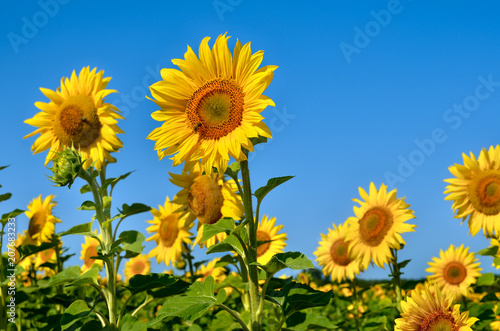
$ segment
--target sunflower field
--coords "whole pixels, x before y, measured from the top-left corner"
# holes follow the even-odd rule
[[[209,46],[209,36],[200,41],[198,54],[189,46],[183,59],[172,59],[175,68],[161,68],[161,80],[150,85],[151,100],[158,109],[150,115],[159,125],[146,138],[152,140],[159,159],[170,158],[178,172],[169,174],[169,181],[178,188],[157,207],[137,202],[113,206],[113,195],[132,172],[111,178],[106,171],[120,160],[115,155],[122,147],[120,123],[124,118],[119,108],[106,100],[116,90],[107,88],[111,78],[96,68],[84,67],[61,79],[56,89],[40,88],[45,98],[35,103],[39,111],[24,121],[35,130],[23,138],[32,140],[32,153],[46,153],[47,181],[81,200],[80,211],[90,211],[93,217],[65,231],[59,231],[55,195],[36,196],[26,205],[12,211],[2,211],[0,282],[1,286],[0,330],[246,330],[371,330],[430,331],[500,330],[500,280],[492,273],[482,273],[477,255],[490,256],[494,266],[500,269],[500,146],[486,146],[480,151],[463,156],[463,164],[450,165],[444,198],[450,201],[455,217],[467,223],[472,236],[482,232],[490,241],[491,245],[476,253],[463,245],[445,247],[428,264],[427,279],[409,280],[401,276],[410,261],[398,259],[398,253],[405,248],[405,233],[416,231],[414,211],[404,198],[384,184],[367,183],[353,199],[353,216],[324,230],[314,255],[314,262],[302,252],[286,250],[287,235],[276,218],[263,212],[262,203],[268,194],[277,194],[294,176],[272,177],[261,187],[251,187],[250,156],[258,144],[266,144],[273,134],[261,114],[266,108],[275,106],[274,101],[264,93],[273,80],[275,65],[262,65],[264,51],[252,52],[250,44],[237,41],[232,51],[228,46],[229,35],[222,34]],[[370,265],[390,269],[390,280],[369,281],[358,278]],[[78,265],[71,264],[69,250],[76,235],[84,237]],[[145,223],[135,225],[135,230],[120,230],[121,223],[132,215],[141,215]],[[30,220],[27,229],[15,229],[15,219],[24,215]],[[166,268],[164,273],[151,272],[151,259]],[[206,251],[207,260],[198,260],[193,253],[194,247]],[[1,193],[0,201],[9,200],[11,193]],[[149,241],[155,244],[153,249],[146,250],[144,244]],[[2,175],[10,171],[6,165],[1,167]]]

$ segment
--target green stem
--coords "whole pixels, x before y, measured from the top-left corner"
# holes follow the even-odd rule
[[[218,306],[224,309],[228,312],[239,322],[242,327],[243,330],[245,331],[249,331],[249,330],[244,322],[241,318],[239,314],[235,311],[223,304],[219,305]]]
[[[249,286],[250,304],[251,322],[252,320],[251,329],[253,331],[261,331],[261,323],[259,309],[259,296],[258,273],[257,266],[249,264],[257,261],[257,227],[253,218],[252,197],[248,164],[247,160],[240,162],[244,193],[243,200],[245,215],[245,217],[248,221],[249,243],[249,251],[246,258],[246,262],[249,273]]]
[[[353,291],[353,306],[354,306],[353,310],[353,314],[356,326],[357,331],[360,331],[358,316],[358,300],[357,293],[356,278],[355,278],[350,282],[352,293]]]
[[[269,283],[274,274],[270,274],[266,273],[266,280],[263,286],[261,298],[260,296],[259,311],[258,309],[259,316],[263,311],[264,304],[265,298],[265,296],[267,289]]]
[[[117,325],[119,326],[124,313],[127,305],[132,298],[136,294],[132,293],[127,299],[123,305],[119,315]]]
[[[392,254],[393,254],[393,258],[392,262],[390,266],[391,272],[392,272],[393,280],[392,279],[394,285],[396,297],[396,307],[399,313],[403,312],[402,311],[401,304],[402,299],[400,278],[401,274],[398,263],[397,258],[397,250],[391,248]]]
[[[186,258],[188,262],[189,271],[190,273],[190,277],[191,283],[194,283],[196,279],[195,280],[195,276],[194,269],[192,261],[193,258],[191,254],[192,250],[191,251],[191,246],[188,245],[190,244],[183,243],[183,244],[187,251],[188,252],[183,254]]]
[[[154,300],[154,298],[152,297],[148,298],[147,296],[145,301],[146,302],[144,302],[133,311],[131,315],[134,316],[144,307],[148,304]]]

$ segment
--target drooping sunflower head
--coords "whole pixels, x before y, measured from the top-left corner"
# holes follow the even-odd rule
[[[55,231],[55,223],[62,222],[52,214],[52,208],[58,204],[53,200],[55,196],[53,195],[49,195],[42,200],[42,194],[36,198],[33,199],[27,207],[28,209],[25,213],[29,219],[28,234],[38,245],[42,242],[46,242],[50,240]]]
[[[145,275],[149,273],[150,271],[150,266],[151,264],[148,257],[145,255],[141,254],[137,256],[128,260],[125,264],[124,272],[125,276],[125,281],[129,281],[131,277],[138,274]]]
[[[401,244],[406,244],[401,235],[404,232],[414,231],[415,225],[406,223],[407,220],[414,218],[413,211],[409,209],[410,205],[406,204],[403,198],[396,198],[396,189],[387,192],[387,186],[382,184],[378,191],[373,183],[370,184],[369,194],[361,188],[359,188],[360,197],[364,200],[352,199],[361,205],[354,208],[355,217],[350,217],[347,221],[350,225],[346,234],[346,240],[351,242],[349,249],[352,256],[360,260],[363,268],[366,269],[372,260],[379,267],[384,268],[384,263],[388,264],[392,257],[391,249],[399,249]]]
[[[477,159],[471,151],[470,156],[463,154],[464,165],[456,164],[448,169],[456,178],[444,179],[448,184],[444,193],[448,194],[444,199],[453,201],[452,207],[455,213],[455,218],[461,218],[463,223],[468,218],[469,231],[474,237],[482,227],[484,234],[493,236],[495,232],[498,236],[500,229],[500,144],[495,147],[491,146],[489,150],[483,149],[480,153]]]
[[[346,223],[338,226],[338,227],[333,223],[333,229],[328,229],[328,235],[321,234],[322,239],[319,243],[319,247],[314,253],[316,260],[323,268],[323,274],[326,276],[331,276],[332,280],[336,280],[340,283],[346,278],[352,279],[363,270],[360,265],[360,261],[355,259],[350,256],[349,251],[350,241],[346,241],[346,234],[349,225]]]
[[[257,230],[257,262],[263,265],[265,265],[275,254],[283,252],[286,245],[287,236],[286,233],[278,233],[283,227],[283,225],[275,225],[276,219],[275,217],[269,218],[265,214],[259,223]]]
[[[202,160],[205,172],[211,175],[214,166],[220,174],[224,173],[231,157],[238,161],[247,159],[241,147],[253,152],[253,146],[249,139],[260,136],[271,138],[271,133],[268,127],[262,122],[263,118],[260,114],[267,106],[274,106],[274,102],[262,94],[271,82],[276,66],[264,66],[258,70],[263,58],[263,51],[251,53],[250,43],[242,45],[238,40],[232,54],[227,45],[228,38],[225,34],[218,37],[212,49],[208,45],[209,37],[204,38],[199,47],[199,58],[189,46],[184,58],[171,60],[179,69],[161,69],[162,80],[150,86],[153,100],[161,109],[152,114],[153,119],[164,123],[149,134],[148,139],[153,140],[160,159],[168,155],[174,155],[173,162],[174,166],[196,160]]]
[[[147,222],[153,224],[145,230],[154,234],[151,237],[145,240],[150,241],[154,240],[157,246],[152,249],[148,255],[148,258],[155,255],[157,262],[164,261],[167,266],[176,262],[182,259],[182,252],[186,250],[183,244],[192,244],[190,237],[193,234],[189,231],[193,224],[187,221],[187,217],[182,215],[178,210],[180,206],[172,202],[167,196],[164,206],[159,205],[158,209],[151,209],[154,219]]]
[[[82,245],[82,247],[80,259],[83,260],[83,264],[81,267],[82,273],[84,273],[91,269],[91,267],[95,264],[101,267],[103,266],[103,260],[92,258],[99,256],[98,251],[100,244],[99,240],[89,236],[85,236],[85,241]]]
[[[402,317],[395,320],[395,331],[472,331],[471,327],[478,319],[474,317],[469,317],[469,311],[460,313],[460,304],[452,305],[452,298],[441,292],[439,286],[426,284],[422,291],[415,290],[411,292],[411,296],[408,296],[405,301],[401,301]]]
[[[88,67],[84,67],[77,76],[74,70],[70,78],[62,78],[60,87],[55,91],[49,89],[41,88],[42,92],[51,102],[36,102],[35,106],[42,111],[24,122],[28,124],[39,128],[25,136],[27,138],[41,133],[32,146],[32,152],[37,153],[50,149],[45,162],[45,166],[51,160],[57,157],[57,154],[65,147],[74,147],[81,151],[84,167],[88,168],[94,161],[96,169],[101,169],[105,161],[112,162],[116,161],[109,152],[115,152],[123,146],[121,141],[115,135],[123,132],[117,125],[117,119],[123,119],[118,109],[104,100],[107,95],[117,91],[105,89],[111,78],[103,78],[103,71],[96,73],[96,67],[91,72]]]
[[[463,296],[468,296],[472,291],[471,285],[475,283],[480,274],[481,269],[473,252],[468,252],[469,248],[462,245],[456,249],[452,244],[447,251],[440,250],[440,258],[433,257],[433,262],[428,263],[430,267],[426,271],[433,274],[426,277],[431,282],[436,282],[442,288],[442,292],[447,295],[451,295],[453,299],[457,299]]]

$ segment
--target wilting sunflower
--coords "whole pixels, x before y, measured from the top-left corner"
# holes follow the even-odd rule
[[[453,295],[452,299],[457,299],[463,296],[468,296],[472,291],[471,285],[475,283],[477,278],[481,275],[479,271],[481,271],[480,265],[473,252],[468,252],[469,248],[462,245],[456,249],[452,244],[447,251],[440,250],[440,258],[433,257],[433,262],[429,262],[430,267],[425,270],[433,275],[426,276],[429,282],[435,282],[441,287],[444,294],[448,295]]]
[[[50,99],[50,103],[36,102],[35,106],[43,110],[24,122],[28,124],[39,128],[24,137],[25,138],[41,133],[32,146],[32,150],[35,154],[50,149],[46,157],[45,166],[51,160],[57,158],[57,153],[63,150],[63,146],[69,147],[73,146],[81,152],[82,160],[86,160],[83,167],[88,168],[94,161],[96,169],[101,169],[105,161],[112,162],[116,161],[109,152],[115,152],[124,145],[115,135],[123,132],[117,125],[117,119],[123,119],[116,107],[104,101],[105,97],[116,90],[105,89],[111,78],[103,78],[103,71],[96,73],[96,67],[91,72],[88,67],[83,67],[78,76],[73,72],[70,78],[62,78],[60,87],[55,91],[44,88],[39,88],[45,96]]]
[[[360,265],[360,261],[354,259],[349,256],[349,250],[350,242],[345,240],[348,227],[347,223],[337,226],[333,223],[333,229],[328,229],[328,235],[321,234],[322,239],[319,243],[319,247],[313,254],[317,257],[316,260],[323,268],[323,273],[326,277],[331,276],[332,280],[336,280],[340,283],[346,278],[352,279],[363,270]]]
[[[28,209],[25,213],[29,219],[28,234],[36,243],[38,245],[42,242],[50,241],[51,238],[55,231],[55,223],[61,222],[59,219],[52,215],[52,208],[58,204],[53,200],[55,196],[53,195],[48,195],[42,202],[42,194],[32,200],[27,207]]]
[[[183,243],[192,244],[190,237],[193,234],[189,231],[193,224],[188,222],[187,217],[176,211],[181,207],[173,202],[171,202],[167,196],[164,206],[159,205],[159,209],[150,209],[155,219],[147,221],[153,225],[145,229],[149,232],[155,233],[146,241],[156,241],[157,245],[149,253],[147,258],[155,256],[158,263],[163,260],[167,266],[181,259],[184,250]]]
[[[408,208],[411,206],[404,202],[404,198],[396,198],[396,189],[387,193],[387,186],[382,184],[378,192],[373,182],[371,182],[368,195],[360,186],[359,192],[364,201],[352,199],[361,205],[354,208],[355,217],[350,217],[347,221],[350,226],[346,234],[346,241],[350,242],[349,249],[353,256],[361,261],[361,265],[366,270],[371,260],[379,267],[384,268],[384,263],[389,263],[392,258],[391,248],[395,249],[399,249],[401,244],[406,244],[401,235],[404,232],[414,231],[415,225],[404,223],[409,219],[414,218],[413,211]]]
[[[429,331],[438,330],[461,331],[472,331],[471,327],[478,319],[474,317],[469,317],[469,311],[460,313],[460,304],[452,305],[452,298],[441,292],[439,286],[432,286],[426,285],[423,291],[412,291],[410,296],[406,297],[406,301],[401,301],[402,317],[395,320],[395,331]]]
[[[242,218],[244,213],[244,209],[241,197],[236,193],[238,189],[233,179],[225,180],[223,175],[215,173],[208,175],[202,173],[202,169],[201,162],[195,162],[191,170],[183,171],[181,175],[170,173],[171,177],[170,181],[174,184],[182,188],[177,194],[173,201],[182,207],[180,209],[182,215],[186,215],[188,222],[193,222],[197,217],[199,221],[197,235],[195,242],[201,244],[204,224],[213,224],[224,217],[228,217],[238,220]],[[208,247],[227,237],[226,233],[220,233],[203,243]]]
[[[103,260],[97,259],[92,259],[91,257],[98,257],[98,247],[101,245],[97,239],[91,237],[85,236],[85,241],[82,245],[81,255],[80,259],[85,263],[81,266],[82,273],[88,272],[94,264],[96,264],[101,267],[103,266]]]
[[[218,37],[212,50],[208,46],[209,36],[203,39],[199,48],[199,59],[189,45],[183,60],[178,58],[171,61],[181,69],[161,69],[162,80],[150,86],[154,101],[161,109],[152,114],[153,119],[163,122],[162,126],[153,130],[147,138],[156,141],[155,146],[160,159],[168,155],[174,155],[173,162],[174,166],[190,161],[202,159],[204,170],[208,174],[213,172],[213,167],[217,168],[219,173],[225,172],[230,156],[239,162],[246,159],[241,147],[253,152],[253,146],[249,138],[260,136],[271,138],[271,133],[268,127],[262,122],[263,118],[260,114],[267,106],[274,106],[274,102],[262,94],[272,81],[273,72],[278,66],[265,66],[257,70],[263,59],[263,51],[251,53],[250,43],[243,45],[237,41],[232,55],[227,44],[228,38],[225,34]]]
[[[127,281],[132,277],[135,275],[139,274],[144,275],[148,274],[150,271],[150,267],[151,263],[146,255],[141,254],[137,256],[128,260],[125,265],[124,272],[125,276],[125,280]]]
[[[472,152],[469,157],[463,153],[464,165],[456,164],[448,169],[456,178],[445,179],[445,182],[449,183],[444,193],[448,194],[444,199],[453,201],[452,207],[456,213],[455,218],[461,218],[463,223],[468,217],[469,231],[474,237],[482,227],[483,232],[493,236],[494,232],[498,235],[500,230],[500,145],[495,147],[491,146],[488,150],[482,149],[477,160]]]
[[[269,218],[265,214],[259,224],[257,231],[257,240],[258,244],[257,251],[257,262],[264,265],[276,254],[282,252],[286,245],[287,238],[286,233],[278,233],[283,227],[283,225],[279,225],[275,226],[276,219],[275,217]]]

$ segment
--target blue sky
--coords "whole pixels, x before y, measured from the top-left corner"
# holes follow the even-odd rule
[[[71,189],[52,187],[45,176],[48,172],[43,165],[46,153],[32,155],[30,149],[35,139],[21,138],[35,129],[22,122],[36,113],[35,101],[48,101],[38,87],[56,89],[62,77],[85,66],[96,67],[112,78],[108,86],[121,92],[106,99],[121,109],[126,119],[119,124],[126,134],[120,136],[125,146],[116,156],[119,163],[108,167],[109,176],[136,171],[114,191],[114,206],[139,202],[156,207],[179,190],[169,182],[168,172],[181,173],[180,167],[173,168],[170,159],[159,161],[152,141],[144,139],[158,125],[150,116],[158,107],[144,97],[149,94],[148,86],[160,79],[160,68],[176,68],[171,62],[171,58],[182,58],[189,44],[195,51],[204,36],[216,37],[228,31],[231,50],[237,40],[252,43],[252,51],[265,50],[263,65],[278,65],[273,81],[264,94],[275,100],[276,106],[262,112],[275,137],[267,144],[259,146],[249,162],[253,189],[265,184],[268,178],[289,175],[297,176],[267,196],[260,212],[276,217],[288,235],[288,251],[301,251],[313,260],[321,233],[353,216],[353,198],[359,198],[358,187],[368,189],[370,182],[387,184],[398,189],[398,197],[405,197],[415,212],[416,232],[403,235],[407,245],[400,255],[401,259],[412,259],[403,277],[417,278],[426,276],[427,262],[451,245],[465,245],[475,252],[489,245],[481,233],[473,237],[468,234],[468,226],[453,218],[450,201],[444,201],[445,178],[451,177],[447,167],[462,162],[461,153],[479,153],[482,147],[499,144],[498,125],[500,118],[500,23],[497,15],[500,5],[493,2],[474,3],[462,1],[435,4],[430,1],[317,2],[289,1],[282,3],[242,0],[139,2],[55,0],[21,2],[8,0],[0,14],[0,47],[2,106],[0,165],[12,165],[0,173],[1,193],[12,192],[14,197],[0,205],[2,213],[17,208],[25,209],[30,200],[39,195],[56,194],[58,205],[53,211],[63,222],[57,225],[57,231],[63,231],[78,223],[88,222],[92,214],[75,210],[85,198],[78,193],[79,182]],[[125,220],[122,228],[144,231],[151,216],[145,214]],[[67,238],[67,244],[76,255],[69,263],[77,264],[82,237]],[[390,270],[376,267],[364,272],[362,278],[386,278]],[[23,215],[16,220],[19,232],[27,228],[28,219]],[[493,271],[490,258],[480,258],[483,271]],[[206,259],[205,253],[197,248],[197,259]],[[153,261],[153,270],[163,270]],[[145,252],[154,246],[148,241]]]

